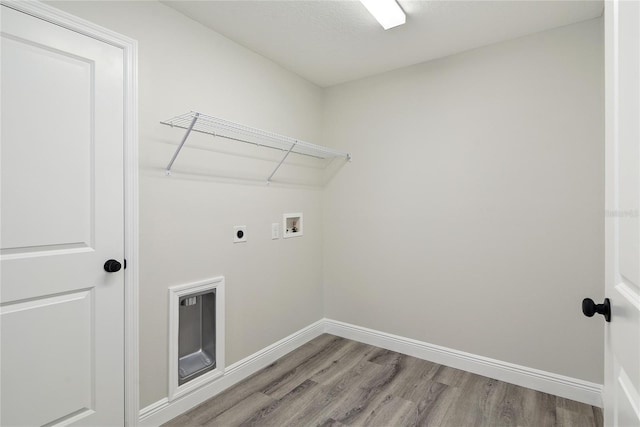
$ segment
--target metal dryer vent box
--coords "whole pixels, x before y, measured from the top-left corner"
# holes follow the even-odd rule
[[[216,317],[215,313],[216,303],[216,288],[207,291],[185,295],[179,298],[178,365],[178,385],[181,385],[215,368],[216,364]]]

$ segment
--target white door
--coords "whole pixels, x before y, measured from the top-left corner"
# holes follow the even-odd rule
[[[604,405],[605,425],[620,427],[640,426],[640,221],[639,217],[640,201],[640,2],[607,0],[605,6],[606,121],[606,263],[605,297],[611,301],[611,320],[605,328],[605,374]]]
[[[79,425],[115,426],[124,424],[124,271],[107,273],[103,266],[109,258],[123,263],[124,250],[123,197],[123,50],[2,5],[1,38],[1,307],[1,400],[0,426]]]

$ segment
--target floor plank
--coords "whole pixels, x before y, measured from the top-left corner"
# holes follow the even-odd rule
[[[297,368],[321,349],[328,347],[332,348],[338,345],[346,345],[348,340],[324,334],[284,356],[260,371],[222,393],[214,398],[200,404],[189,412],[189,424],[169,424],[173,427],[188,425],[198,426],[205,425],[251,395],[256,393],[288,372]]]
[[[476,375],[473,375],[465,382],[464,387],[459,387],[460,395],[449,408],[443,420],[442,426],[465,426],[474,425],[479,426],[512,425],[510,424],[501,424],[499,407],[499,403],[504,399],[506,391],[507,384],[496,380]]]
[[[279,399],[255,412],[247,419],[238,425],[243,427],[250,426],[276,426],[291,425],[289,421],[294,418],[299,410],[307,405],[317,397],[320,391],[318,384],[310,380],[306,380]]]
[[[556,425],[556,400],[555,396],[526,388],[508,384],[507,387],[507,394],[510,405],[517,406],[517,410],[514,411],[514,417],[515,425],[520,426],[531,426],[550,427]],[[513,399],[514,403],[510,403]]]
[[[354,391],[358,392],[362,387],[371,382],[373,378],[377,377],[383,374],[384,368],[366,361],[362,361],[352,369],[345,372],[344,375],[321,386],[323,392],[322,396],[317,399],[309,405],[293,420],[291,425],[321,425],[331,420],[336,423],[340,423],[334,418],[339,416],[345,411],[341,411],[341,407],[346,406],[347,410],[353,407],[353,402],[344,403],[345,396],[350,396],[354,397]]]
[[[230,408],[221,413],[215,417],[208,419],[199,425],[210,426],[216,426],[239,425],[247,419],[247,415],[255,412],[274,403],[275,399],[258,392],[250,395],[246,398],[240,401]]]
[[[262,392],[277,399],[281,398],[310,377],[323,370],[328,369],[333,365],[332,361],[341,359],[347,355],[354,348],[358,348],[361,343],[343,339],[329,341],[325,346],[319,347],[318,351],[303,360],[297,365],[288,371],[282,372],[280,376],[276,377],[263,388]]]
[[[325,334],[304,345],[226,391],[167,423],[167,427],[190,426],[315,426],[331,427],[358,426],[477,426],[552,427],[557,426],[602,427],[602,409],[543,393],[350,340]]]
[[[439,426],[444,424],[445,417],[451,405],[460,397],[461,389],[459,388],[443,384],[435,381],[430,381],[429,388],[417,403],[417,417],[414,425],[421,426]]]
[[[402,426],[415,424],[417,417],[417,409],[415,403],[390,394],[387,394],[369,413],[362,424],[365,426]]]
[[[595,425],[598,426],[603,426],[604,424],[603,412],[601,408],[597,407],[593,407]]]

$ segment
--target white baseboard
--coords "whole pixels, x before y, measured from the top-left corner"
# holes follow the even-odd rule
[[[174,418],[223,391],[272,363],[283,356],[323,333],[327,333],[394,351],[437,363],[510,383],[596,406],[602,407],[602,385],[497,360],[411,339],[325,318],[318,321],[226,368],[223,376],[216,380],[170,402],[166,397],[140,410],[139,425],[144,426],[158,426]]]
[[[329,319],[324,319],[325,332],[335,335],[394,351],[491,378],[562,397],[596,406],[602,407],[602,385],[510,363],[464,352],[403,337]]]
[[[166,397],[142,409],[139,414],[139,426],[158,426],[176,417],[203,402],[209,399],[260,370],[314,338],[324,333],[324,319],[316,322],[265,348],[227,367],[222,377],[170,402]]]

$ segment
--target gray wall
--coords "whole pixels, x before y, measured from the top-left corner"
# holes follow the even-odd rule
[[[595,382],[602,382],[602,323],[582,317],[578,306],[583,296],[603,297],[603,69],[601,20],[595,20],[480,49],[333,88],[323,90],[157,2],[53,2],[54,6],[139,40],[140,82],[140,375],[142,408],[167,396],[167,287],[223,274],[227,278],[226,358],[229,365],[316,321],[324,316],[456,349]],[[278,185],[267,187],[257,181],[270,173],[272,154],[194,134],[176,163],[174,177],[165,177],[163,171],[183,132],[160,125],[158,121],[193,109],[271,131],[353,152],[354,162],[340,169],[326,188]],[[270,241],[270,223],[280,222],[282,212],[304,212],[305,236],[294,239]],[[278,176],[287,182],[317,184],[322,172],[297,159]],[[247,224],[249,243],[232,245],[232,225]]]
[[[595,19],[331,88],[326,93],[323,142],[352,152],[355,160],[326,187],[324,201],[324,259],[325,309],[326,317],[484,356],[599,383],[603,382],[603,322],[584,318],[579,307],[583,297],[603,298],[604,110],[602,19]]]
[[[184,132],[161,125],[159,121],[194,109],[248,125],[318,143],[322,101],[321,89],[157,2],[53,2],[54,6],[138,40],[139,46],[140,180],[140,365],[141,408],[167,396],[168,287],[221,275],[226,277],[226,363],[231,364],[322,318],[321,247],[321,189],[263,184],[274,164],[266,160],[274,154],[251,146],[243,147],[203,135],[194,135],[176,162],[174,176],[166,177],[163,171]],[[271,241],[271,222],[282,222],[282,213],[304,212],[304,237]],[[249,240],[244,244],[232,244],[233,225],[247,225]],[[302,182],[313,182],[315,177],[301,176]],[[291,171],[284,169],[282,177],[291,177]]]

